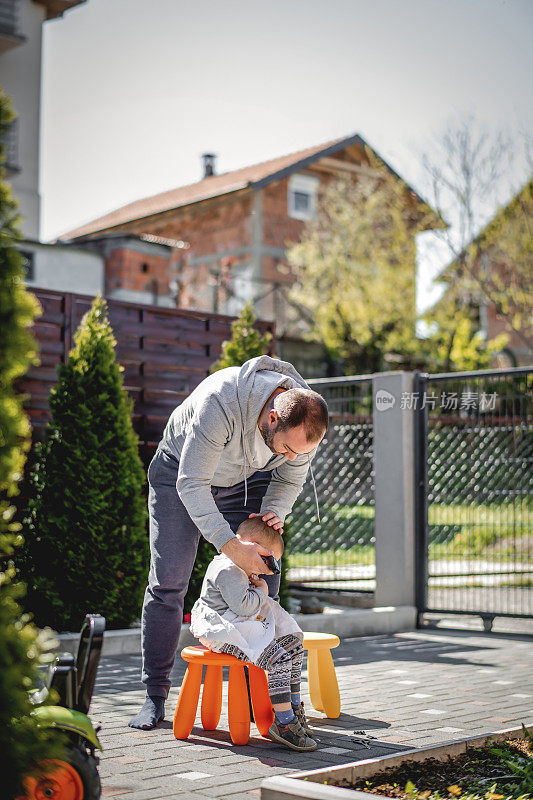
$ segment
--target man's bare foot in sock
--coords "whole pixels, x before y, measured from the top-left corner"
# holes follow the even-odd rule
[[[160,696],[147,696],[144,704],[139,713],[128,722],[129,727],[145,730],[149,730],[155,728],[159,722],[164,719],[164,710],[165,698]]]

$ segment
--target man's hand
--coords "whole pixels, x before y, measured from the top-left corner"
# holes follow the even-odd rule
[[[262,578],[254,577],[256,576],[252,575],[248,577],[250,581],[255,587],[262,588],[268,596],[268,586],[265,580]]]
[[[247,573],[247,575],[273,574],[261,557],[261,555],[273,555],[272,551],[254,542],[243,541],[234,537],[221,547],[221,551],[237,565]]]
[[[283,523],[280,519],[274,512],[270,511],[262,514],[258,513],[252,513],[248,516],[251,518],[260,516],[268,525],[273,527],[283,536]]]

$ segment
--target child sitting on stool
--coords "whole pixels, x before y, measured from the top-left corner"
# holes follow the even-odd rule
[[[275,716],[268,733],[269,738],[297,751],[305,752],[315,750],[318,744],[309,735],[311,731],[306,720],[303,705],[300,698],[300,685],[303,656],[303,633],[293,618],[275,601],[268,595],[267,582],[255,575],[249,576],[223,554],[218,554],[210,563],[205,574],[200,597],[193,606],[191,617],[191,631],[203,645],[216,652],[225,653],[263,668],[267,673],[269,694]],[[281,558],[284,547],[282,536],[259,517],[246,520],[240,525],[236,535],[243,540],[257,543],[271,550],[277,562]]]

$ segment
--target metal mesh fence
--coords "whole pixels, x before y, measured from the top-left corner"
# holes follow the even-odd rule
[[[425,610],[478,613],[482,616],[531,616],[533,610],[533,368],[524,368],[508,371],[430,376],[421,385],[426,406],[427,444],[427,504],[428,586]]]
[[[288,580],[294,583],[310,586],[348,590],[373,590],[375,585],[374,530],[374,499],[372,382],[370,378],[337,378],[309,381],[309,385],[325,397],[330,413],[330,427],[315,456],[313,464],[320,509],[320,523],[317,518],[313,489],[309,476],[293,510],[289,524],[290,546]]]

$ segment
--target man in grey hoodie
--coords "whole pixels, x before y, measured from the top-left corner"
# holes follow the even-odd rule
[[[187,399],[172,412],[148,471],[151,563],[142,616],[142,679],[147,688],[147,697],[142,709],[129,723],[132,728],[151,729],[164,718],[164,702],[170,687],[170,676],[177,648],[183,613],[183,603],[201,535],[250,575],[263,575],[268,583],[270,596],[276,597],[279,587],[279,576],[269,573],[261,556],[271,553],[253,542],[239,541],[235,534],[240,522],[257,514],[282,534],[284,522],[302,488],[310,467],[314,487],[311,460],[328,426],[328,410],[324,399],[310,388],[291,364],[264,355],[247,361],[243,366],[222,369],[203,380]]]

